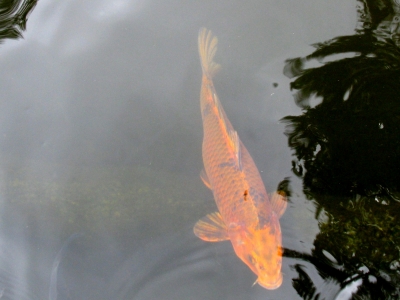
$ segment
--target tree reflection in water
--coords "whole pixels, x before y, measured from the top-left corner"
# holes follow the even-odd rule
[[[10,0],[6,1],[0,1],[0,42],[6,39],[16,39],[22,37],[22,32],[26,29],[26,25],[29,14],[32,12],[36,5],[38,0],[27,0],[23,1],[19,0]]]
[[[301,116],[288,116],[282,119],[288,124],[286,133],[297,160],[293,162],[293,171],[302,178],[304,194],[316,202],[320,231],[314,242],[314,248],[311,255],[285,249],[284,255],[314,264],[323,280],[336,282],[343,290],[337,295],[338,299],[398,299],[400,295],[399,285],[400,281],[400,181],[398,176],[400,169],[400,38],[400,1],[358,1],[358,22],[355,35],[338,37],[324,43],[316,44],[316,51],[306,57],[288,60],[284,72],[288,77],[295,78],[290,87],[296,90],[295,101],[304,110]],[[321,299],[324,295],[317,288],[301,263],[293,266],[299,276],[292,282],[299,295],[305,299]],[[313,60],[323,63],[319,67],[307,68],[307,64]],[[322,101],[313,107],[311,101],[315,97]],[[340,59],[328,60],[334,56],[343,55]]]

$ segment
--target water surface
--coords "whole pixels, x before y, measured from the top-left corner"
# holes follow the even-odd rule
[[[372,276],[369,283],[385,287],[385,274],[395,281],[394,275],[386,272],[385,262],[396,273],[398,257],[393,252],[390,261],[381,258],[390,252],[378,251],[373,260],[364,258],[363,244],[355,237],[381,233],[391,249],[398,249],[395,234],[388,231],[392,225],[371,220],[375,212],[385,215],[386,209],[371,207],[368,196],[381,194],[358,191],[335,194],[327,187],[340,185],[342,181],[334,177],[324,182],[323,191],[309,189],[304,178],[320,178],[311,172],[307,177],[296,166],[296,144],[288,145],[283,117],[307,115],[307,106],[296,105],[289,84],[297,78],[288,78],[283,72],[286,59],[307,56],[316,49],[309,45],[341,36],[358,34],[357,1],[336,1],[328,3],[312,0],[299,2],[265,1],[193,1],[186,3],[171,0],[65,1],[42,0],[31,12],[22,39],[5,39],[0,48],[0,88],[2,95],[0,114],[0,246],[0,291],[4,288],[3,299],[47,299],[53,282],[51,278],[57,264],[56,299],[315,299],[319,293],[321,299],[351,299],[342,291],[351,284],[368,284],[364,277]],[[216,60],[223,68],[213,79],[221,102],[231,122],[254,159],[268,192],[274,192],[282,180],[289,178],[291,191],[288,208],[280,221],[285,251],[282,270],[285,275],[280,289],[270,291],[254,284],[255,276],[235,255],[230,243],[205,243],[194,236],[192,229],[197,220],[216,209],[211,193],[200,181],[202,128],[199,101],[201,70],[197,49],[197,34],[200,27],[210,28],[219,40]],[[333,215],[350,202],[369,209]],[[353,233],[354,239],[345,239],[337,232],[341,230]],[[73,233],[82,233],[63,248],[64,243]],[[348,220],[357,218],[365,225],[357,227]],[[365,224],[381,228],[371,233]],[[338,245],[351,251],[336,251]],[[352,251],[357,259],[351,260]]]

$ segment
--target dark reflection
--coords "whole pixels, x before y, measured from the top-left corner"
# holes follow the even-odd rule
[[[0,43],[6,39],[17,39],[22,37],[22,33],[26,28],[27,19],[29,15],[37,4],[37,0],[5,0],[0,2]]]
[[[317,51],[304,58],[298,58],[288,61],[285,72],[288,76],[299,77],[291,84],[291,88],[298,90],[295,102],[305,110],[302,116],[289,116],[282,119],[290,125],[288,132],[289,144],[294,150],[299,162],[293,167],[299,175],[304,175],[304,184],[306,189],[340,195],[358,192],[377,194],[394,193],[398,191],[400,182],[396,179],[400,165],[400,141],[398,137],[400,126],[400,84],[400,51],[396,44],[397,32],[377,35],[377,30],[365,30],[362,34],[351,36],[339,37],[325,43],[317,44]],[[315,59],[323,62],[329,55],[356,53],[354,57],[331,61],[318,68],[303,69],[304,64]],[[314,97],[320,98],[322,102],[311,108],[310,99]],[[383,26],[377,25],[380,34]],[[386,30],[394,27],[386,25]],[[393,39],[386,38],[389,34]]]
[[[340,291],[336,293],[337,299],[399,299],[400,261],[399,191],[400,151],[400,51],[398,47],[400,43],[400,1],[366,1],[358,1],[359,19],[355,35],[338,37],[323,43],[316,44],[316,51],[305,57],[288,60],[283,73],[291,78],[296,78],[291,84],[291,88],[296,90],[295,101],[305,112],[299,116],[287,116],[282,120],[288,124],[286,133],[297,160],[293,162],[293,171],[302,178],[304,191],[308,198],[316,201],[320,232],[316,237],[311,255],[286,249],[284,255],[312,264],[324,282],[340,286]],[[306,265],[300,263],[293,266],[299,277],[293,280],[293,286],[304,299],[325,299],[324,291],[320,289],[309,274]],[[320,67],[306,67],[313,62],[321,62]]]

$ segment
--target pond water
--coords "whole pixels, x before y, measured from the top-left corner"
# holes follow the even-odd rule
[[[0,299],[15,299],[308,299],[397,299],[400,262],[398,224],[398,180],[400,145],[396,138],[400,114],[397,103],[400,87],[397,42],[397,22],[400,17],[397,1],[361,1],[235,1],[115,0],[108,1],[40,0],[29,14],[22,39],[12,39],[4,30],[0,47],[0,226]],[[253,158],[268,192],[280,190],[287,195],[287,208],[280,220],[283,252],[282,263],[283,282],[279,288],[270,291],[253,282],[258,278],[236,255],[230,242],[208,243],[194,236],[193,227],[199,219],[217,209],[212,193],[201,181],[203,127],[200,106],[202,72],[198,51],[198,33],[201,26],[209,29],[219,38],[215,60],[222,68],[212,79],[220,101],[231,123]],[[16,8],[3,18],[17,15],[21,24],[26,16],[19,12],[36,1],[15,1]],[[319,52],[309,57],[316,49],[313,45],[341,36],[349,37],[318,45]]]

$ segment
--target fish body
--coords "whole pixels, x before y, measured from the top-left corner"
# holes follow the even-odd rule
[[[218,211],[207,215],[198,221],[194,227],[194,233],[203,240],[213,242],[230,240],[237,255],[258,277],[256,282],[268,289],[276,289],[282,284],[281,264],[282,260],[281,233],[279,218],[284,212],[287,204],[284,192],[276,193],[269,199],[259,172],[254,162],[226,115],[218,98],[212,79],[220,67],[213,60],[217,47],[217,39],[208,29],[202,28],[199,33],[199,51],[203,74],[200,99],[204,136],[203,134],[202,152],[204,169],[201,173],[201,177],[204,183],[212,190]]]

